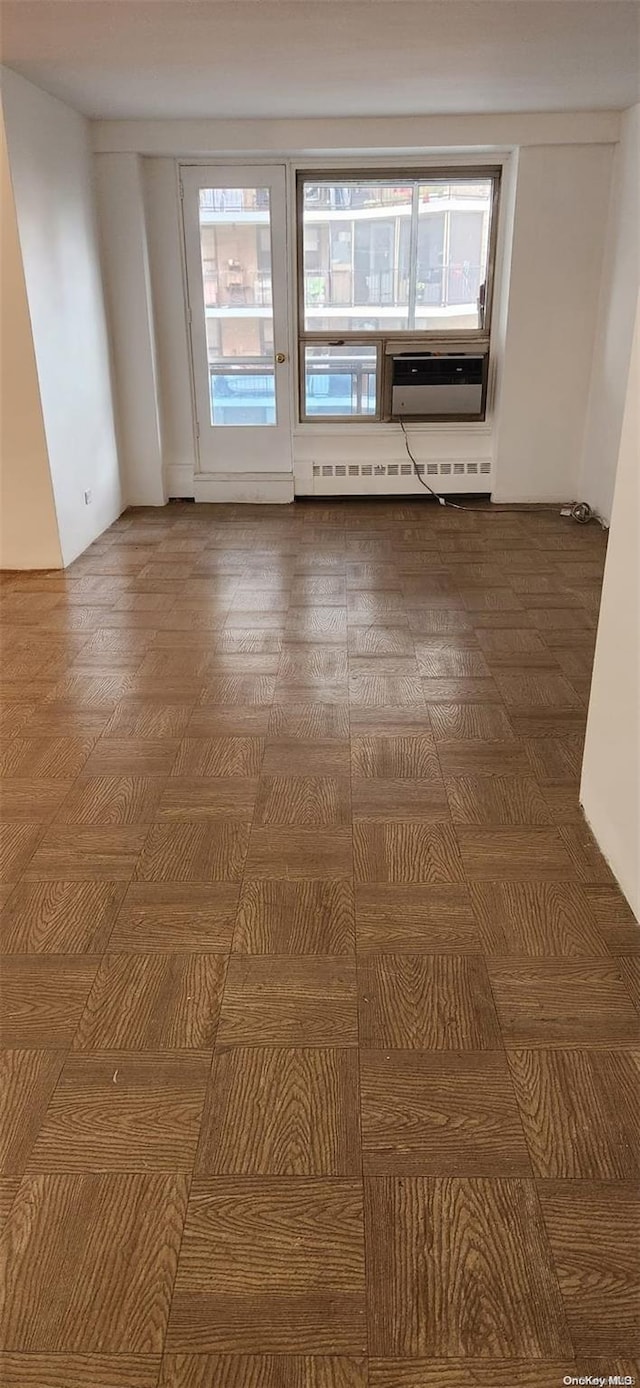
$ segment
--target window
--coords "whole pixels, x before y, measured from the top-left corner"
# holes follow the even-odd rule
[[[489,338],[499,169],[457,169],[428,173],[355,176],[300,174],[298,194],[300,367],[301,419],[381,419],[388,413],[384,395],[385,340],[406,334],[414,344],[455,335],[455,341],[486,342]]]
[[[304,347],[304,367],[306,410],[309,417],[315,419],[326,417],[374,417],[376,412],[377,376],[377,348],[364,345],[349,344],[344,346],[316,345],[307,343]]]
[[[200,246],[202,260],[211,421],[214,425],[274,424],[276,419],[275,400],[270,208],[268,188],[218,188],[200,188],[199,197]]]

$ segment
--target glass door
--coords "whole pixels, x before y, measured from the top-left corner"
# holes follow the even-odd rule
[[[292,472],[286,261],[285,169],[281,166],[231,167],[198,166],[181,169],[189,311],[201,472]]]

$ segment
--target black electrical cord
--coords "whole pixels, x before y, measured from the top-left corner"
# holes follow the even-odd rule
[[[429,484],[425,482],[414,456],[409,446],[406,430],[403,420],[399,420],[404,438],[405,447],[408,455],[412,463],[415,474],[421,485],[443,506],[449,505],[451,506],[455,503],[447,502],[444,497],[435,491]]]
[[[484,507],[464,505],[449,500],[432,488],[429,484],[425,482],[415,458],[409,446],[407,434],[404,422],[399,420],[403,434],[406,451],[412,463],[415,474],[420,483],[442,506],[461,511],[483,514],[502,514],[509,512],[516,514],[520,514],[528,512],[539,513],[539,506],[520,505],[516,506],[499,505],[499,510],[495,510],[489,507]],[[572,518],[582,525],[592,518],[592,513],[586,503],[567,503]]]

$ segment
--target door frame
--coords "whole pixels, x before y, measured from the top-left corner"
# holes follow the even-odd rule
[[[184,287],[190,359],[195,446],[194,488],[197,500],[289,500],[293,498],[293,375],[290,277],[289,184],[287,164],[284,159],[248,163],[221,158],[217,160],[179,160],[178,171],[184,258]],[[203,187],[258,187],[268,185],[270,189],[271,258],[274,313],[274,353],[283,352],[287,360],[279,366],[274,360],[277,420],[276,425],[209,425],[210,439],[203,438],[209,407],[208,396],[203,393],[202,367],[197,364],[207,360],[206,324],[197,202],[190,197]],[[236,457],[231,447],[226,458],[222,450],[217,461],[210,446],[217,431],[223,444],[225,433],[236,446]],[[265,436],[273,431],[272,448],[264,448]],[[199,303],[191,302],[197,293]]]

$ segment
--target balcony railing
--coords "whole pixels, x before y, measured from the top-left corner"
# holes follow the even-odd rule
[[[252,188],[217,188],[200,188],[199,205],[201,211],[213,211],[219,213],[230,213],[257,210],[269,210],[269,190]]]
[[[369,363],[346,355],[341,358],[307,360],[305,378],[306,414],[311,417],[373,415],[376,409],[376,368]],[[275,418],[275,379],[272,358],[244,358],[240,361],[217,361],[209,363],[210,395],[214,423],[250,422],[249,416],[258,412],[270,414]]]
[[[331,273],[305,271],[305,304],[308,309],[329,307],[336,308],[362,316],[363,311],[373,312],[380,307],[396,307],[400,315],[410,316],[406,289],[407,281],[406,276],[399,277],[405,293],[394,291],[394,272],[387,271],[365,275],[357,272],[352,276],[341,269],[334,299]],[[415,290],[415,307],[423,306],[447,308],[477,303],[483,272],[481,265],[468,262],[452,262],[442,266],[434,267],[418,274]]]

